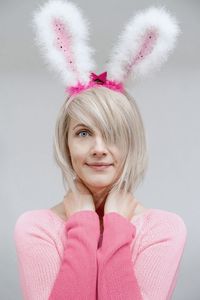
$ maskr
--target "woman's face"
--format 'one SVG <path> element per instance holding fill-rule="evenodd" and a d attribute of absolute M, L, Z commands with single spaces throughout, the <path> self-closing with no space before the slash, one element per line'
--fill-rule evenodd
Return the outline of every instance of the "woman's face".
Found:
<path fill-rule="evenodd" d="M 120 169 L 121 155 L 119 149 L 114 145 L 106 145 L 103 140 L 100 131 L 95 127 L 90 128 L 86 126 L 82 125 L 77 125 L 81 123 L 75 119 L 71 119 L 70 124 L 68 135 L 68 144 L 71 157 L 72 166 L 75 172 L 85 184 L 88 188 L 97 190 L 101 190 L 103 188 L 109 188 L 118 178 L 120 174 Z M 88 165 L 95 164 L 96 163 L 105 163 L 110 165 L 103 169 L 97 168 L 93 168 Z"/>

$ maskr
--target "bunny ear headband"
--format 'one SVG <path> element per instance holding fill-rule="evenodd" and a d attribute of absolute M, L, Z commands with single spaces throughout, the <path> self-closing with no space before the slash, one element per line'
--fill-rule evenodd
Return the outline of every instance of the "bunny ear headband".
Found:
<path fill-rule="evenodd" d="M 51 0 L 42 6 L 34 13 L 33 20 L 33 24 L 36 34 L 36 42 L 41 49 L 48 65 L 54 69 L 59 73 L 66 88 L 66 92 L 71 96 L 91 87 L 101 85 L 120 92 L 124 91 L 124 85 L 129 77 L 133 80 L 137 77 L 142 77 L 156 69 L 167 60 L 169 54 L 175 45 L 176 39 L 179 33 L 179 28 L 176 19 L 162 8 L 156 8 L 152 7 L 133 16 L 127 24 L 119 37 L 118 42 L 113 48 L 108 62 L 106 68 L 107 71 L 99 75 L 93 73 L 95 66 L 92 56 L 95 51 L 88 46 L 89 29 L 89 25 L 82 15 L 80 9 L 73 3 L 67 1 Z"/>

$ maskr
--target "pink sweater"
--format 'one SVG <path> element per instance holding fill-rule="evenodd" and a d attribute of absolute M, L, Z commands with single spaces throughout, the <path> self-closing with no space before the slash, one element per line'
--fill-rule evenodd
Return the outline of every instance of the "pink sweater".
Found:
<path fill-rule="evenodd" d="M 49 209 L 36 210 L 27 211 L 19 216 L 15 225 L 14 236 L 18 261 L 21 288 L 23 293 L 23 299 L 28 300 L 107 300 L 167 300 L 171 298 L 177 282 L 178 274 L 187 236 L 186 226 L 182 218 L 175 213 L 157 209 L 149 209 L 142 214 L 136 216 L 130 221 L 118 213 L 113 212 L 105 214 L 103 220 L 104 225 L 103 240 L 100 234 L 100 227 L 98 215 L 93 211 L 82 211 L 74 213 L 66 222 Z"/>

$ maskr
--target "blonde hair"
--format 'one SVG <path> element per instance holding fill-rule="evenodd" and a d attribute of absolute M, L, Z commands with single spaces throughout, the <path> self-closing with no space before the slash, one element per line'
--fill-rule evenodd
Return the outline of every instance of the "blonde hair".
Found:
<path fill-rule="evenodd" d="M 75 174 L 71 162 L 68 144 L 68 134 L 70 119 L 72 118 L 78 120 L 91 128 L 91 120 L 100 131 L 104 140 L 108 144 L 114 144 L 118 146 L 122 154 L 121 169 L 121 174 L 117 181 L 113 184 L 111 191 L 120 191 L 123 186 L 123 191 L 134 193 L 139 184 L 143 181 L 147 168 L 148 164 L 147 146 L 143 122 L 137 105 L 133 97 L 129 95 L 127 91 L 121 92 L 114 91 L 102 86 L 98 86 L 86 90 L 76 95 L 67 98 L 60 110 L 56 123 L 53 147 L 54 149 L 54 157 L 62 172 L 63 183 L 65 188 L 67 182 L 69 189 L 76 193 L 76 187 L 74 183 L 74 178 Z"/>

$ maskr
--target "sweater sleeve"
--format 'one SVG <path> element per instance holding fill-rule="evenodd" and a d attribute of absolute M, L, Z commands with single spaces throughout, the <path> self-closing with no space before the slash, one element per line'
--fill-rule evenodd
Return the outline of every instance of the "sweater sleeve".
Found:
<path fill-rule="evenodd" d="M 101 300 L 142 300 L 140 289 L 135 274 L 134 269 L 132 265 L 131 258 L 130 244 L 135 235 L 136 230 L 134 225 L 121 215 L 115 212 L 111 212 L 104 215 L 103 219 L 104 225 L 103 239 L 101 247 L 97 250 L 98 270 L 98 299 Z"/>
<path fill-rule="evenodd" d="M 170 300 L 175 286 L 181 259 L 186 241 L 187 231 L 185 224 L 180 216 L 174 213 L 163 211 L 159 211 L 161 213 L 144 218 L 144 227 L 140 242 L 139 250 L 134 261 L 133 259 L 134 246 L 132 251 L 130 245 L 131 237 L 135 239 L 136 228 L 134 224 L 119 214 L 114 212 L 104 215 L 104 227 L 105 233 L 103 237 L 102 247 L 98 249 L 98 254 L 97 256 L 99 268 L 98 275 L 98 288 L 99 300 L 110 299 L 120 300 L 124 299 L 131 300 Z"/>
<path fill-rule="evenodd" d="M 15 226 L 15 241 L 18 259 L 19 263 L 20 279 L 23 295 L 25 300 L 63 300 L 69 299 L 92 300 L 96 299 L 96 285 L 97 267 L 96 254 L 100 230 L 98 215 L 93 211 L 81 211 L 73 214 L 66 222 L 65 231 L 67 237 L 62 260 L 61 260 L 52 237 L 52 224 L 46 220 L 41 220 L 33 219 L 29 213 L 24 213 L 18 220 Z M 56 268 L 59 264 L 59 269 Z"/>

